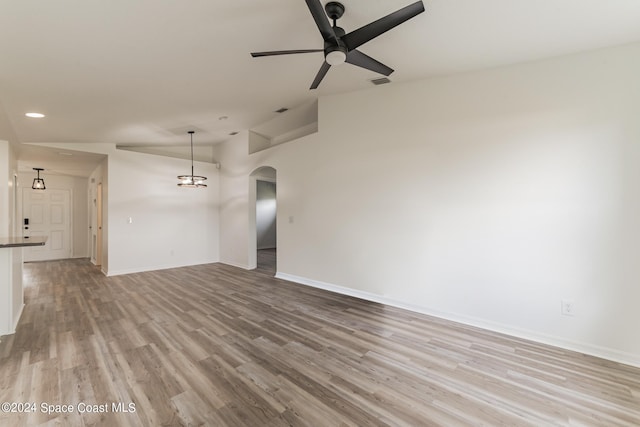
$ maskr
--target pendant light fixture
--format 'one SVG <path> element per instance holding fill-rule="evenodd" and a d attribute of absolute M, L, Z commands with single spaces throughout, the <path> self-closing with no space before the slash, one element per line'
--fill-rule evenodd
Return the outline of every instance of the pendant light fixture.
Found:
<path fill-rule="evenodd" d="M 194 175 L 193 156 L 193 137 L 194 131 L 187 131 L 190 135 L 191 143 L 191 175 L 181 175 L 177 177 L 179 181 L 177 185 L 181 187 L 196 188 L 203 188 L 208 186 L 204 182 L 207 178 L 203 176 L 198 176 Z"/>
<path fill-rule="evenodd" d="M 32 189 L 37 190 L 44 190 L 46 189 L 44 179 L 40 178 L 39 172 L 45 170 L 42 168 L 34 168 L 32 169 L 37 171 L 37 178 L 34 178 L 32 186 Z"/>

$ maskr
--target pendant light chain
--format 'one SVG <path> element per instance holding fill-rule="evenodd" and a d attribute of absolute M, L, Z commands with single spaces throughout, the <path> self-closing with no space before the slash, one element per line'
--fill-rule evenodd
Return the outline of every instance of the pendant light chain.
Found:
<path fill-rule="evenodd" d="M 193 137 L 194 131 L 189 131 L 190 137 L 191 143 L 190 141 L 191 149 L 191 173 L 192 179 L 193 181 L 194 171 L 194 162 L 193 143 Z"/>

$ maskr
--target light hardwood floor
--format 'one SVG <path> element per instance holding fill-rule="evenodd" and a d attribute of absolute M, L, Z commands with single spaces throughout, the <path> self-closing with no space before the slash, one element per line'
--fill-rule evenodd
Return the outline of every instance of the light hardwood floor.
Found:
<path fill-rule="evenodd" d="M 640 426 L 640 369 L 457 324 L 406 311 L 277 280 L 269 274 L 213 264 L 106 278 L 84 259 L 26 264 L 25 268 L 26 306 L 16 334 L 3 337 L 0 346 L 0 402 L 37 403 L 36 412 L 19 414 L 0 412 L 0 426 L 72 425 L 133 426 L 211 425 L 216 426 L 363 426 L 367 425 L 414 426 Z M 72 405 L 73 413 L 44 413 L 40 404 Z M 79 414 L 88 405 L 107 404 L 109 412 Z M 135 404 L 135 412 L 115 412 L 112 404 Z"/>

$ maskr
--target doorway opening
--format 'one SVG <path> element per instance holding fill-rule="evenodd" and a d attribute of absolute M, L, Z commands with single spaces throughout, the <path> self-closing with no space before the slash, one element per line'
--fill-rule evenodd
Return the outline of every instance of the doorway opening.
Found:
<path fill-rule="evenodd" d="M 21 224 L 17 218 L 20 218 L 19 207 L 18 182 L 18 178 L 16 174 L 14 174 L 12 184 L 12 201 L 13 211 L 10 218 L 10 234 L 14 236 L 21 236 Z"/>
<path fill-rule="evenodd" d="M 249 268 L 272 275 L 276 275 L 277 269 L 277 195 L 276 172 L 274 168 L 266 166 L 256 169 L 250 176 L 250 193 L 249 244 Z"/>
<path fill-rule="evenodd" d="M 48 189 L 44 191 L 34 190 L 30 187 L 24 187 L 22 203 L 23 212 L 23 236 L 47 236 L 47 244 L 43 246 L 35 246 L 24 249 L 24 262 L 54 260 L 71 258 L 73 253 L 72 206 L 73 195 L 71 189 Z"/>

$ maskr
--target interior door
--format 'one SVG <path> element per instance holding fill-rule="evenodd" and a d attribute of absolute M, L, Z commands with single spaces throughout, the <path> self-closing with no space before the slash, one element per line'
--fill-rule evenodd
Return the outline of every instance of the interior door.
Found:
<path fill-rule="evenodd" d="M 23 236 L 47 236 L 47 242 L 44 246 L 28 247 L 24 248 L 24 261 L 38 261 L 70 258 L 72 254 L 70 216 L 71 199 L 69 190 L 48 189 L 43 191 L 24 187 L 23 192 Z"/>

